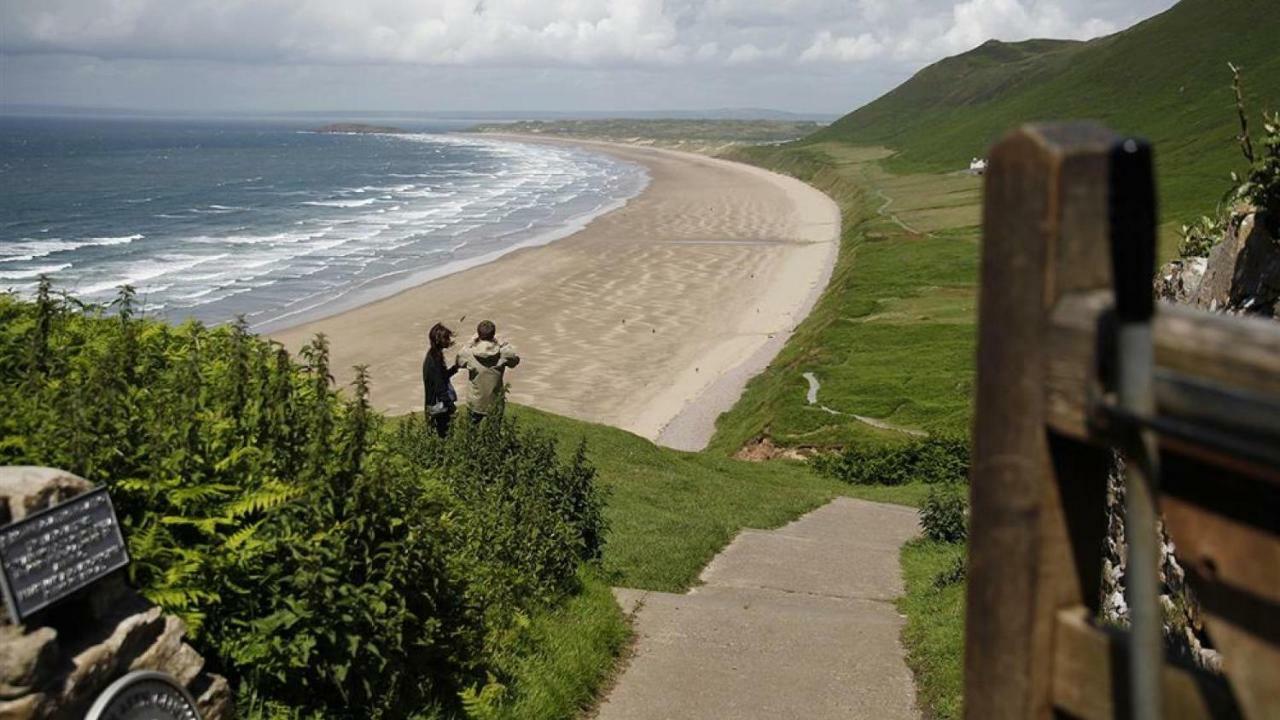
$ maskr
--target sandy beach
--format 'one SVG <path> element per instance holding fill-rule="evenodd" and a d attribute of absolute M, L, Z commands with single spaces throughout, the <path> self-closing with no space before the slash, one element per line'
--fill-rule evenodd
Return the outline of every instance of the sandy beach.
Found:
<path fill-rule="evenodd" d="M 392 415 L 422 409 L 421 365 L 427 328 L 441 320 L 467 340 L 480 319 L 494 319 L 501 338 L 513 343 L 524 361 L 507 375 L 513 401 L 584 420 L 617 426 L 675 448 L 694 450 L 704 447 L 712 434 L 716 417 L 735 403 L 747 381 L 766 366 L 827 284 L 838 246 L 840 212 L 828 197 L 799 181 L 745 165 L 680 152 L 610 144 L 578 143 L 645 166 L 652 177 L 649 186 L 624 206 L 593 220 L 585 229 L 548 245 L 518 250 L 493 261 L 346 312 L 269 334 L 294 351 L 318 331 L 328 334 L 339 383 L 349 383 L 352 365 L 367 364 L 373 377 L 372 403 Z"/>

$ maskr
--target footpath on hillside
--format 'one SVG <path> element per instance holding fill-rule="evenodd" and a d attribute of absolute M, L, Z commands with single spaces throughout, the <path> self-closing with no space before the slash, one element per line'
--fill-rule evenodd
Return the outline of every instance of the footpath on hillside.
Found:
<path fill-rule="evenodd" d="M 841 497 L 776 531 L 745 530 L 702 571 L 702 584 L 684 595 L 619 588 L 614 591 L 625 612 L 632 614 L 638 640 L 632 658 L 597 713 L 598 720 L 824 718 L 919 719 L 913 682 L 899 638 L 903 620 L 893 602 L 903 591 L 899 559 L 899 546 L 918 533 L 918 516 L 914 509 Z"/>

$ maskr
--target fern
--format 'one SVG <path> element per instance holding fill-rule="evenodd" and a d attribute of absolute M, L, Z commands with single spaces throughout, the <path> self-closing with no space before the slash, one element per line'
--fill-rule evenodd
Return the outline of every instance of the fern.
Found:
<path fill-rule="evenodd" d="M 226 515 L 230 518 L 238 519 L 250 515 L 260 514 L 275 509 L 304 495 L 305 489 L 299 486 L 289 485 L 279 481 L 273 480 L 264 483 L 257 489 L 244 494 L 226 506 Z"/>

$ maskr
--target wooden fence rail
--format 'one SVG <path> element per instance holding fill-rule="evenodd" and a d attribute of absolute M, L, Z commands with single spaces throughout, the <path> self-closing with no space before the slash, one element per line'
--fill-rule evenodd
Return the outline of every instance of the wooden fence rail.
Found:
<path fill-rule="evenodd" d="M 1114 403 L 1114 298 L 1108 219 L 1110 157 L 1120 137 L 1095 124 L 1030 125 L 1007 136 L 992 152 L 986 178 L 966 629 L 965 698 L 967 718 L 1130 717 L 1135 711 L 1128 689 L 1128 634 L 1098 625 L 1107 479 L 1121 434 Z M 1165 717 L 1280 718 L 1280 323 L 1229 317 L 1161 304 L 1152 323 L 1155 413 L 1138 421 L 1158 435 L 1160 451 L 1159 508 L 1205 614 L 1207 632 L 1224 659 L 1222 677 L 1167 661 L 1159 676 Z"/>

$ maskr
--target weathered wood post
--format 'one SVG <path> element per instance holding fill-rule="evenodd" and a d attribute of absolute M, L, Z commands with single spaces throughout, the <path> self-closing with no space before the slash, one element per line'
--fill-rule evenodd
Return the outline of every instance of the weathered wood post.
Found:
<path fill-rule="evenodd" d="M 1141 318 L 1117 305 L 1111 279 L 1109 196 L 1123 181 L 1150 185 L 1150 176 L 1109 178 L 1117 136 L 1094 124 L 1026 126 L 1005 138 L 992 153 L 986 184 L 966 623 L 965 698 L 968 718 L 1130 718 L 1139 705 L 1170 718 L 1280 718 L 1280 491 L 1280 323 L 1161 303 L 1141 328 L 1140 342 L 1126 342 L 1125 326 L 1147 317 L 1146 263 L 1119 262 L 1129 300 L 1141 300 Z M 1159 454 L 1160 484 L 1152 486 L 1224 673 L 1220 674 L 1169 660 L 1157 632 L 1146 638 L 1095 623 L 1098 612 L 1107 479 L 1112 448 L 1130 443 L 1135 431 L 1142 433 L 1146 458 Z M 1126 402 L 1124 364 L 1140 360 L 1143 402 Z M 1120 242 L 1135 234 L 1120 227 L 1132 220 L 1150 231 L 1155 219 L 1148 206 L 1142 217 L 1114 217 Z M 1155 582 L 1140 590 L 1130 577 L 1130 591 L 1146 603 L 1160 590 Z M 1140 699 L 1130 681 L 1138 676 L 1146 680 Z M 1122 202 L 1126 213 L 1145 203 Z"/>
<path fill-rule="evenodd" d="M 1096 124 L 1024 126 L 994 147 L 986 175 L 971 503 L 965 661 L 966 716 L 975 720 L 1045 718 L 1053 716 L 1051 662 L 1058 611 L 1079 606 L 1097 610 L 1109 451 L 1050 432 L 1048 422 L 1062 400 L 1045 391 L 1050 377 L 1059 372 L 1075 373 L 1083 386 L 1092 369 L 1054 363 L 1059 351 L 1049 330 L 1051 313 L 1064 295 L 1109 289 L 1111 283 L 1107 219 L 1108 156 L 1117 136 Z"/>

